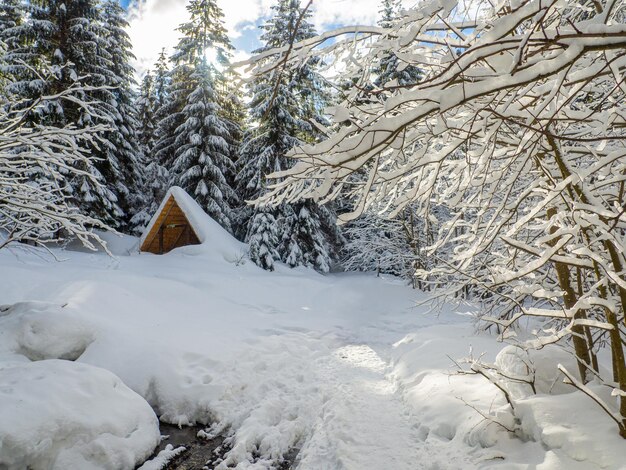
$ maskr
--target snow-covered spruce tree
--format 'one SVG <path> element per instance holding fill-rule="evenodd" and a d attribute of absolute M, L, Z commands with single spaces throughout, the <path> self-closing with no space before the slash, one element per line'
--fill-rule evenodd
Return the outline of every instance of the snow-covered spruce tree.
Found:
<path fill-rule="evenodd" d="M 250 221 L 250 227 L 247 234 L 247 238 L 250 248 L 249 256 L 256 264 L 266 270 L 274 271 L 274 260 L 279 259 L 279 255 L 276 249 L 279 243 L 277 222 L 273 215 L 271 210 L 265 210 L 261 208 L 254 213 Z"/>
<path fill-rule="evenodd" d="M 318 61 L 314 60 L 295 71 L 277 69 L 272 75 L 259 77 L 252 81 L 251 86 L 253 97 L 250 104 L 250 129 L 244 136 L 240 161 L 240 171 L 237 177 L 238 192 L 244 200 L 255 200 L 266 192 L 266 175 L 272 172 L 288 169 L 292 164 L 285 156 L 290 149 L 307 141 L 312 142 L 318 137 L 311 120 L 323 121 L 321 110 L 326 98 L 321 77 L 315 68 Z M 254 256 L 261 251 L 254 244 L 261 240 L 278 240 L 279 245 L 267 248 L 263 253 L 275 253 L 290 266 L 306 265 L 327 273 L 334 247 L 332 243 L 339 239 L 333 219 L 327 208 L 316 204 L 312 200 L 290 205 L 283 205 L 272 210 L 271 214 L 278 224 L 278 232 L 264 237 L 259 235 L 259 229 L 262 225 L 256 223 L 258 211 L 262 211 L 265 218 L 271 211 L 247 206 L 241 208 L 239 214 L 240 232 L 251 245 L 251 258 L 258 264 L 265 267 L 268 263 Z M 302 10 L 296 0 L 281 0 L 273 7 L 274 15 L 263 28 L 264 47 L 257 52 L 262 52 L 276 47 L 280 47 L 314 36 L 313 26 L 307 21 L 311 13 Z"/>
<path fill-rule="evenodd" d="M 95 185 L 92 179 L 74 174 L 66 187 L 80 210 L 115 227 L 121 227 L 125 213 L 121 205 L 125 205 L 119 193 L 126 180 L 125 171 L 129 165 L 126 154 L 116 154 L 127 150 L 124 145 L 106 140 L 127 132 L 123 127 L 123 102 L 118 107 L 116 91 L 104 87 L 119 85 L 126 77 L 119 77 L 115 67 L 125 60 L 124 45 L 116 52 L 122 56 L 114 59 L 111 53 L 110 35 L 103 21 L 103 13 L 100 2 L 96 0 L 79 0 L 68 2 L 55 0 L 28 3 L 27 20 L 14 29 L 20 40 L 20 46 L 11 53 L 20 60 L 15 62 L 17 79 L 9 88 L 17 100 L 22 99 L 33 101 L 44 95 L 55 95 L 74 86 L 80 80 L 82 84 L 79 99 L 85 102 L 93 102 L 94 106 L 87 110 L 69 100 L 50 101 L 47 106 L 28 116 L 28 120 L 33 123 L 62 128 L 72 124 L 80 128 L 103 124 L 109 129 L 89 151 L 98 159 L 91 163 L 93 169 L 79 168 L 84 172 L 96 175 L 104 184 Z"/>
<path fill-rule="evenodd" d="M 0 53 L 3 57 L 2 64 L 0 64 L 0 97 L 4 94 L 3 90 L 9 81 L 14 79 L 11 64 L 16 58 L 14 57 L 4 57 L 9 51 L 13 51 L 19 48 L 20 40 L 16 30 L 14 28 L 21 25 L 24 19 L 25 11 L 25 6 L 21 0 L 4 0 L 0 5 L 0 42 L 4 45 Z"/>
<path fill-rule="evenodd" d="M 184 123 L 178 128 L 175 142 L 176 148 L 176 158 L 170 171 L 174 176 L 174 183 L 188 191 L 211 217 L 231 232 L 233 216 L 231 202 L 236 200 L 236 195 L 226 179 L 225 173 L 234 171 L 227 140 L 228 128 L 219 115 L 217 100 L 213 89 L 214 79 L 210 67 L 201 59 L 190 79 L 195 85 L 195 89 L 191 92 L 183 109 Z"/>
<path fill-rule="evenodd" d="M 129 63 L 134 57 L 131 51 L 132 45 L 126 31 L 128 24 L 124 15 L 124 10 L 116 0 L 106 0 L 102 5 L 102 24 L 105 35 L 108 57 L 106 85 L 112 89 L 102 98 L 110 100 L 106 103 L 111 120 L 109 124 L 111 130 L 104 135 L 105 149 L 105 165 L 102 170 L 106 183 L 118 196 L 120 205 L 126 215 L 119 227 L 128 231 L 136 228 L 131 222 L 132 217 L 144 207 L 146 203 L 142 193 L 145 164 L 141 146 L 139 142 L 139 123 L 137 119 L 136 98 L 133 88 L 135 84 L 134 69 Z M 104 173 L 104 167 L 109 171 Z"/>
<path fill-rule="evenodd" d="M 185 66 L 179 65 L 168 71 L 164 98 L 161 103 L 157 108 L 156 116 L 157 118 L 157 137 L 151 158 L 155 159 L 168 173 L 168 181 L 165 186 L 169 186 L 169 171 L 175 158 L 175 147 L 174 142 L 176 134 L 176 130 L 183 122 L 183 117 L 181 113 L 184 106 L 184 99 L 190 91 L 188 87 L 188 82 L 189 72 Z"/>
<path fill-rule="evenodd" d="M 216 56 L 223 57 L 225 51 L 230 49 L 230 43 L 223 25 L 223 14 L 214 0 L 192 0 L 187 6 L 190 16 L 190 21 L 181 25 L 178 29 L 182 36 L 171 58 L 172 68 L 167 74 L 167 85 L 162 103 L 158 109 L 157 116 L 159 120 L 157 133 L 158 139 L 155 149 L 155 156 L 166 170 L 170 170 L 176 157 L 176 147 L 175 142 L 178 128 L 184 123 L 184 117 L 181 113 L 187 102 L 187 98 L 194 88 L 194 84 L 190 80 L 190 76 L 194 73 L 196 65 L 201 63 L 208 50 L 213 49 L 217 51 Z M 177 176 L 171 175 L 172 180 Z M 159 83 L 157 78 L 157 88 Z M 157 68 L 157 77 L 159 73 Z"/>
<path fill-rule="evenodd" d="M 166 140 L 159 137 L 166 129 L 164 118 L 168 117 L 167 113 L 170 105 L 166 106 L 170 82 L 170 72 L 168 68 L 168 60 L 164 50 L 162 50 L 152 72 L 148 72 L 142 83 L 137 104 L 140 124 L 139 137 L 145 162 L 144 187 L 142 191 L 145 201 L 145 205 L 142 210 L 134 215 L 130 225 L 136 227 L 135 232 L 139 232 L 148 222 L 157 209 L 167 191 L 169 182 L 169 173 L 160 158 L 165 152 L 158 153 L 159 142 L 162 146 Z"/>
<path fill-rule="evenodd" d="M 222 117 L 218 99 L 215 89 L 217 72 L 214 64 L 208 63 L 207 52 L 211 49 L 216 50 L 218 59 L 224 58 L 231 46 L 223 24 L 223 14 L 214 0 L 194 0 L 187 6 L 190 16 L 190 21 L 180 26 L 179 31 L 183 34 L 173 54 L 172 82 L 164 108 L 170 111 L 170 115 L 164 117 L 159 126 L 159 142 L 157 146 L 157 156 L 170 173 L 170 181 L 186 189 L 207 212 L 227 230 L 232 231 L 233 206 L 238 199 L 226 176 L 235 172 L 229 145 L 229 126 Z"/>
<path fill-rule="evenodd" d="M 156 117 L 157 99 L 155 89 L 155 83 L 152 71 L 148 70 L 142 79 L 137 98 L 136 104 L 138 116 L 138 121 L 140 125 L 138 132 L 138 141 L 146 155 L 149 155 L 154 147 L 156 139 L 156 126 L 157 128 Z"/>
<path fill-rule="evenodd" d="M 8 30 L 22 23 L 25 10 L 23 0 L 3 0 L 2 4 L 0 4 L 0 37 L 8 48 L 11 44 L 6 40 L 15 37 Z"/>
<path fill-rule="evenodd" d="M 3 23 L 12 27 L 0 30 L 3 42 L 7 45 L 4 56 L 5 63 L 3 67 L 4 71 L 12 76 L 11 82 L 7 88 L 6 92 L 12 94 L 15 100 L 28 107 L 28 99 L 34 100 L 43 95 L 52 87 L 39 75 L 38 70 L 51 63 L 50 56 L 47 52 L 50 47 L 46 47 L 46 37 L 41 30 L 44 26 L 46 10 L 43 5 L 36 5 L 23 3 L 23 16 L 29 20 L 15 21 L 15 7 L 18 2 L 9 2 L 2 7 L 7 9 L 4 13 L 4 19 Z M 54 69 L 48 68 L 48 72 L 45 77 L 53 77 Z M 42 37 L 41 43 L 35 44 L 37 37 Z M 32 121 L 35 117 L 29 117 L 28 121 Z M 52 110 L 46 110 L 47 114 Z"/>
<path fill-rule="evenodd" d="M 546 326 L 533 340 L 519 342 L 526 348 L 555 343 L 571 347 L 578 363 L 578 373 L 560 367 L 568 381 L 595 400 L 616 424 L 621 436 L 626 437 L 626 375 L 624 315 L 626 304 L 624 186 L 621 175 L 626 174 L 626 91 L 623 86 L 626 51 L 623 17 L 626 6 L 607 0 L 525 1 L 499 3 L 479 2 L 471 10 L 482 15 L 479 22 L 459 22 L 464 6 L 455 2 L 426 2 L 390 29 L 357 28 L 363 34 L 320 47 L 333 33 L 293 46 L 288 61 L 298 67 L 309 51 L 318 54 L 344 54 L 354 47 L 371 47 L 361 67 L 378 63 L 393 36 L 403 40 L 391 42 L 395 54 L 419 62 L 425 77 L 417 86 L 399 90 L 382 104 L 365 107 L 348 103 L 341 114 L 351 120 L 323 142 L 295 149 L 296 167 L 276 175 L 278 187 L 264 199 L 276 205 L 305 198 L 333 197 L 343 190 L 358 199 L 354 213 L 343 215 L 348 221 L 373 204 L 387 205 L 393 215 L 410 204 L 427 221 L 434 204 L 448 206 L 451 218 L 443 223 L 427 254 L 451 242 L 455 247 L 446 261 L 420 273 L 447 281 L 447 297 L 469 286 L 480 292 L 490 316 L 482 318 L 508 331 L 525 315 L 544 319 Z M 610 348 L 612 377 L 602 377 L 595 354 L 604 341 Z M 586 385 L 592 378 L 613 389 L 613 398 L 602 398 Z M 368 165 L 366 185 L 352 186 L 351 174 Z M 383 44 L 364 43 L 358 40 L 380 34 Z M 269 54 L 258 58 L 265 73 Z"/>
<path fill-rule="evenodd" d="M 229 154 L 232 165 L 229 165 L 224 175 L 230 187 L 235 188 L 238 163 L 244 131 L 244 127 L 246 119 L 246 112 L 244 102 L 244 91 L 241 86 L 242 81 L 240 75 L 231 67 L 226 63 L 221 70 L 216 70 L 216 91 L 219 107 L 219 114 L 227 128 L 227 133 L 225 137 L 228 145 Z M 233 224 L 233 230 L 236 234 L 238 225 L 237 220 L 237 214 L 235 209 Z M 233 202 L 233 207 L 236 207 L 242 203 L 237 196 L 237 200 Z M 225 58 L 230 61 L 230 55 Z"/>
<path fill-rule="evenodd" d="M 144 165 L 143 186 L 141 190 L 144 204 L 142 208 L 132 216 L 130 224 L 135 234 L 140 234 L 149 222 L 156 210 L 165 193 L 165 189 L 167 182 L 167 174 L 157 160 L 152 157 L 157 138 L 157 123 L 156 119 L 157 103 L 157 97 L 155 87 L 155 78 L 149 70 L 142 80 L 136 103 L 139 124 L 138 139 L 144 158 Z"/>
<path fill-rule="evenodd" d="M 157 111 L 164 103 L 166 99 L 170 82 L 169 61 L 165 52 L 165 49 L 162 49 L 156 62 L 154 65 L 154 69 L 153 76 L 154 74 L 153 86 L 155 101 L 155 107 Z"/>

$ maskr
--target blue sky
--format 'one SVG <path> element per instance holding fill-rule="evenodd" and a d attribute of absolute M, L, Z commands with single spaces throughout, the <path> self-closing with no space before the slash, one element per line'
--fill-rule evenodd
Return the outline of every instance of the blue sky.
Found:
<path fill-rule="evenodd" d="M 130 26 L 129 32 L 137 60 L 134 64 L 140 76 L 154 64 L 162 47 L 170 50 L 178 42 L 179 34 L 175 29 L 188 19 L 185 8 L 187 0 L 119 0 L 122 5 L 128 9 Z M 260 32 L 258 26 L 267 19 L 276 0 L 216 0 L 224 13 L 225 25 L 229 31 L 232 42 L 236 49 L 235 60 L 242 60 L 248 57 L 252 51 L 260 46 L 259 38 Z M 372 24 L 376 22 L 381 0 L 315 0 L 312 19 L 319 33 L 341 25 L 354 24 Z M 417 0 L 406 0 L 407 6 Z"/>

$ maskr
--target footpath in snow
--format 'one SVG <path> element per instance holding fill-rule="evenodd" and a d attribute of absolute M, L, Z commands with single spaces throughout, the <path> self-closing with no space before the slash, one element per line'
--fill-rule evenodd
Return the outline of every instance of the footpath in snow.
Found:
<path fill-rule="evenodd" d="M 558 383 L 557 375 L 541 394 L 520 398 L 520 431 L 515 436 L 483 415 L 505 422 L 511 417 L 501 393 L 479 376 L 455 375 L 452 360 L 473 352 L 493 361 L 503 345 L 487 334 L 476 334 L 469 308 L 448 308 L 436 315 L 414 305 L 420 294 L 397 281 L 366 274 L 320 275 L 310 270 L 281 268 L 270 274 L 242 261 L 244 247 L 233 240 L 221 240 L 213 250 L 205 245 L 181 248 L 165 256 L 132 253 L 136 239 L 127 238 L 113 243 L 114 259 L 102 253 L 56 251 L 59 261 L 24 250 L 0 252 L 0 389 L 0 469 L 131 469 L 148 459 L 159 441 L 158 420 L 179 425 L 206 425 L 206 436 L 226 436 L 226 450 L 215 469 L 275 469 L 286 455 L 296 455 L 293 467 L 302 470 L 456 469 L 491 468 L 514 469 L 622 469 L 626 448 L 609 421 L 585 397 Z M 144 468 L 161 468 L 166 454 Z M 572 416 L 571 409 L 585 410 Z"/>
<path fill-rule="evenodd" d="M 312 436 L 302 451 L 300 463 L 302 468 L 331 468 L 331 462 L 333 468 L 394 468 L 412 469 L 473 468 L 472 461 L 462 454 L 454 456 L 456 449 L 445 448 L 437 438 L 429 439 L 419 432 L 419 423 L 398 392 L 397 387 L 388 377 L 389 365 L 368 345 L 346 345 L 335 350 L 329 355 L 319 360 L 317 365 L 321 380 L 329 390 L 313 428 Z"/>

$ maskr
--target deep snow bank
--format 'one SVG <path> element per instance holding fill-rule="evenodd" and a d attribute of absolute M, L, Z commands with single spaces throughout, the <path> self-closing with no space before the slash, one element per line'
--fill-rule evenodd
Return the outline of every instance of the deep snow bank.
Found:
<path fill-rule="evenodd" d="M 160 438 L 157 419 L 153 411 L 143 399 L 124 385 L 121 380 L 108 371 L 84 364 L 60 360 L 46 360 L 12 365 L 0 370 L 0 467 L 9 470 L 49 470 L 130 469 L 150 455 Z"/>
<path fill-rule="evenodd" d="M 80 356 L 94 339 L 94 331 L 87 320 L 74 310 L 65 306 L 46 302 L 30 302 L 21 302 L 11 305 L 0 306 L 0 357 L 4 354 L 20 354 L 33 361 L 52 358 L 74 360 Z"/>
<path fill-rule="evenodd" d="M 462 448 L 462 444 L 474 447 L 474 459 L 480 468 L 559 470 L 625 469 L 626 442 L 618 435 L 616 426 L 592 400 L 571 386 L 563 383 L 563 375 L 556 367 L 560 363 L 575 371 L 577 366 L 571 354 L 556 346 L 550 346 L 538 351 L 528 351 L 498 343 L 493 338 L 472 334 L 465 325 L 434 325 L 407 335 L 394 345 L 392 354 L 393 370 L 391 374 L 401 389 L 406 401 L 420 418 L 419 433 L 423 439 L 434 438 L 449 441 L 451 450 Z M 534 386 L 500 377 L 500 384 L 509 391 L 515 407 L 513 411 L 498 388 L 480 375 L 459 374 L 455 362 L 470 355 L 470 347 L 475 357 L 480 356 L 487 362 L 492 361 L 508 376 L 528 380 Z M 610 390 L 591 383 L 589 387 L 617 410 L 616 398 L 610 396 Z"/>
<path fill-rule="evenodd" d="M 130 469 L 145 459 L 159 442 L 158 421 L 154 412 L 143 398 L 123 384 L 119 378 L 109 371 L 96 367 L 71 361 L 78 359 L 95 339 L 94 326 L 79 312 L 63 304 L 30 301 L 0 306 L 0 468 L 10 470 L 49 470 Z"/>

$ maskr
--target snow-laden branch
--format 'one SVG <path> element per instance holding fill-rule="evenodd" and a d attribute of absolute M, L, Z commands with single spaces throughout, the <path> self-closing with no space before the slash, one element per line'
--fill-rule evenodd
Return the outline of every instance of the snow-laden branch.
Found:
<path fill-rule="evenodd" d="M 614 381 L 626 391 L 626 358 L 623 319 L 626 297 L 626 7 L 612 0 L 525 0 L 496 2 L 476 1 L 464 12 L 462 2 L 433 0 L 407 12 L 388 29 L 347 28 L 294 45 L 285 62 L 295 67 L 315 54 L 339 66 L 334 81 L 342 101 L 335 106 L 335 126 L 326 128 L 327 140 L 298 148 L 290 154 L 297 162 L 288 170 L 273 174 L 273 190 L 255 203 L 272 205 L 307 198 L 323 202 L 341 197 L 352 202 L 342 219 L 348 222 L 381 207 L 387 217 L 396 217 L 407 210 L 436 227 L 431 240 L 421 248 L 421 255 L 436 257 L 433 264 L 415 269 L 419 276 L 446 287 L 446 292 L 477 296 L 490 313 L 489 319 L 505 330 L 527 315 L 544 319 L 551 325 L 535 341 L 537 347 L 553 342 L 572 341 L 578 360 L 582 383 L 587 380 L 586 364 L 593 365 L 598 342 L 607 340 L 612 350 Z M 404 67 L 419 67 L 422 73 L 419 82 L 378 81 L 382 64 L 391 55 Z M 278 49 L 251 60 L 259 74 L 271 71 L 270 56 L 277 63 L 286 51 Z M 433 214 L 432 207 L 445 207 L 443 219 Z M 463 22 L 471 15 L 477 18 L 470 29 Z M 621 414 L 626 417 L 626 401 L 621 402 Z"/>
<path fill-rule="evenodd" d="M 30 123 L 29 118 L 37 109 L 57 100 L 68 100 L 87 109 L 91 109 L 90 104 L 77 98 L 77 94 L 85 90 L 79 84 L 52 96 L 44 96 L 27 106 L 17 104 L 12 109 L 0 108 L 0 248 L 16 241 L 43 244 L 60 241 L 69 238 L 76 238 L 88 248 L 95 250 L 98 245 L 104 246 L 104 242 L 93 232 L 93 228 L 108 229 L 102 222 L 81 213 L 76 207 L 71 189 L 66 182 L 72 179 L 83 180 L 98 188 L 101 184 L 96 175 L 90 172 L 92 158 L 86 149 L 88 144 L 97 148 L 97 136 L 107 129 L 101 125 L 83 128 L 68 126 L 62 128 Z"/>

